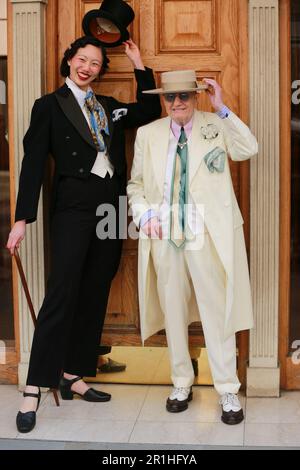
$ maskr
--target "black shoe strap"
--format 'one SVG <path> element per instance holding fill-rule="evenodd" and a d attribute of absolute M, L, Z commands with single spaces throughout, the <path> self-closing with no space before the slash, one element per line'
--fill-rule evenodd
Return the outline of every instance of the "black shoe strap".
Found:
<path fill-rule="evenodd" d="M 23 397 L 29 397 L 38 398 L 39 400 L 40 396 L 40 392 L 39 394 L 32 393 L 28 393 L 24 392 L 23 395 Z"/>
<path fill-rule="evenodd" d="M 77 377 L 73 379 L 67 379 L 64 377 L 63 376 L 64 380 L 65 380 L 71 385 L 72 385 L 77 382 L 83 379 L 81 378 L 83 377 Z"/>

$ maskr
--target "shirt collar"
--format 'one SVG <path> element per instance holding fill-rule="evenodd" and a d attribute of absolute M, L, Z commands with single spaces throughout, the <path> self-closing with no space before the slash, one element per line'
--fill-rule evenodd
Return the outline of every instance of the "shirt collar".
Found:
<path fill-rule="evenodd" d="M 87 91 L 91 90 L 90 86 L 89 89 L 86 91 L 85 91 L 78 87 L 78 85 L 72 80 L 68 77 L 67 77 L 65 82 L 69 89 L 71 90 L 80 106 L 82 108 L 84 107 L 86 95 L 87 95 Z"/>
<path fill-rule="evenodd" d="M 181 126 L 174 121 L 172 119 L 171 124 L 171 129 L 173 133 L 177 140 L 179 140 L 181 132 Z M 184 129 L 187 137 L 188 139 L 192 131 L 193 123 L 193 121 L 194 115 L 189 122 L 184 126 Z"/>

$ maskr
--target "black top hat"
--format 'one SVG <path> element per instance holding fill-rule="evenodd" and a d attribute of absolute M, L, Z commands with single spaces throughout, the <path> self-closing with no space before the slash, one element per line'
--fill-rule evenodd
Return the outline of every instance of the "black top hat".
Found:
<path fill-rule="evenodd" d="M 97 38 L 102 45 L 106 47 L 116 47 L 120 45 L 125 41 L 129 39 L 129 34 L 126 28 L 134 19 L 135 15 L 133 10 L 124 0 L 104 0 L 98 10 L 91 10 L 83 18 L 82 26 L 85 34 Z"/>

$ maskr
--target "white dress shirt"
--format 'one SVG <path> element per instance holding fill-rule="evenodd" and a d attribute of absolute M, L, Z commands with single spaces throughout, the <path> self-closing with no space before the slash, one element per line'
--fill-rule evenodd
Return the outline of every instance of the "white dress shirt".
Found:
<path fill-rule="evenodd" d="M 114 173 L 114 168 L 110 161 L 109 162 L 108 156 L 106 151 L 102 152 L 98 152 L 94 165 L 91 171 L 91 173 L 95 174 L 103 179 L 106 175 L 108 171 L 109 174 L 111 178 Z M 88 123 L 90 128 L 90 123 L 88 115 L 84 106 L 85 104 L 85 100 L 87 92 L 78 87 L 68 76 L 66 79 L 66 84 L 72 92 L 80 107 Z"/>

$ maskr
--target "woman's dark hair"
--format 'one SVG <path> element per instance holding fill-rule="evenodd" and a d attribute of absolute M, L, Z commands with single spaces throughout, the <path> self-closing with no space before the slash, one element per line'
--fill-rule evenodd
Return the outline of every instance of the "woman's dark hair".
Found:
<path fill-rule="evenodd" d="M 63 77 L 68 77 L 70 73 L 70 67 L 67 62 L 72 59 L 80 48 L 84 48 L 88 45 L 92 45 L 100 49 L 102 53 L 103 62 L 101 70 L 99 76 L 104 74 L 107 69 L 108 69 L 108 65 L 110 61 L 107 56 L 106 50 L 97 39 L 91 36 L 83 36 L 83 37 L 76 39 L 65 52 L 60 67 L 60 72 Z"/>

